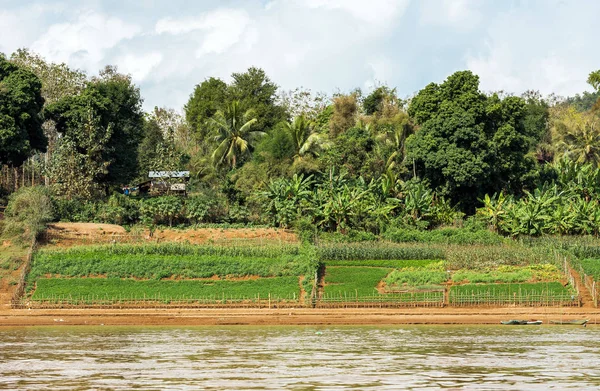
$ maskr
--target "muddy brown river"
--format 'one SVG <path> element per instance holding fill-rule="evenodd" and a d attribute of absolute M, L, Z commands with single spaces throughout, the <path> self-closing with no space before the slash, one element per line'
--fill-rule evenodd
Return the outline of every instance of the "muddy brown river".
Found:
<path fill-rule="evenodd" d="M 489 390 L 600 390 L 600 327 L 562 326 L 435 326 L 367 327 L 89 327 L 65 326 L 59 327 L 0 328 L 0 389 L 15 390 L 360 390 L 436 390 L 440 389 Z"/>

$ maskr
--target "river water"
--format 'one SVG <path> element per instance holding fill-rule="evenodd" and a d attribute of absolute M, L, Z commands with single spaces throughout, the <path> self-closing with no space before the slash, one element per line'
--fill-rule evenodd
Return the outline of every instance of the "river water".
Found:
<path fill-rule="evenodd" d="M 600 328 L 575 326 L 419 326 L 393 327 L 189 327 L 65 327 L 0 328 L 0 389 L 55 390 L 129 390 L 133 389 L 154 390 L 355 390 L 433 390 L 442 389 L 501 390 L 600 389 Z"/>

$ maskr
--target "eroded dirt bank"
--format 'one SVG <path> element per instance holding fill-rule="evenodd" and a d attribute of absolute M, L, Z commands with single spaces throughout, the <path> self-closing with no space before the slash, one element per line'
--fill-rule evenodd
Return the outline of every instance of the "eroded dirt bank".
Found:
<path fill-rule="evenodd" d="M 80 325 L 133 325 L 137 326 L 158 325 L 186 326 L 201 325 L 388 325 L 415 324 L 499 324 L 500 320 L 515 319 L 538 319 L 547 324 L 552 320 L 588 319 L 591 327 L 600 321 L 600 313 L 599 309 L 581 308 L 530 308 L 420 308 L 398 309 L 304 309 L 207 309 L 203 310 L 167 309 L 143 310 L 100 310 L 92 309 L 80 310 L 76 309 L 60 310 L 5 310 L 0 312 L 0 326 Z"/>

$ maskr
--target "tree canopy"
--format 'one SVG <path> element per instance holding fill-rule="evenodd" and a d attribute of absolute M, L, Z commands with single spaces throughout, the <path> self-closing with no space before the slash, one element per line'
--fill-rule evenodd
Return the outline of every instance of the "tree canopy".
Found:
<path fill-rule="evenodd" d="M 527 155 L 532 146 L 533 129 L 527 129 L 524 122 L 527 108 L 523 98 L 509 97 L 502 99 L 495 94 L 487 96 L 479 90 L 479 78 L 470 71 L 461 71 L 452 75 L 440 85 L 432 83 L 419 92 L 411 101 L 408 111 L 418 127 L 417 132 L 407 139 L 407 165 L 413 165 L 417 175 L 430 181 L 431 185 L 442 194 L 447 195 L 454 202 L 463 204 L 464 208 L 472 210 L 479 199 L 485 194 L 507 189 L 517 192 L 526 184 L 526 177 L 534 167 L 534 161 Z"/>
<path fill-rule="evenodd" d="M 30 71 L 8 61 L 4 55 L 0 53 L 0 163 L 17 166 L 27 159 L 34 150 L 45 151 L 47 146 L 47 140 L 43 132 L 41 111 L 44 104 L 44 100 L 41 94 L 42 84 L 37 76 Z"/>

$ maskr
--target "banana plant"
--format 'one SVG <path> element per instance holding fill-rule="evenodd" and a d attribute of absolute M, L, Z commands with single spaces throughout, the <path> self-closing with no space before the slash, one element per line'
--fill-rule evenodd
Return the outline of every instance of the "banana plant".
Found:
<path fill-rule="evenodd" d="M 507 212 L 507 210 L 512 202 L 512 197 L 506 197 L 502 191 L 499 193 L 494 193 L 491 198 L 487 193 L 484 198 L 480 200 L 483 204 L 483 207 L 477 209 L 476 214 L 482 217 L 487 221 L 490 228 L 495 232 L 499 232 L 499 228 L 503 218 Z"/>

